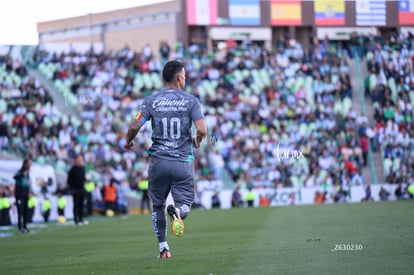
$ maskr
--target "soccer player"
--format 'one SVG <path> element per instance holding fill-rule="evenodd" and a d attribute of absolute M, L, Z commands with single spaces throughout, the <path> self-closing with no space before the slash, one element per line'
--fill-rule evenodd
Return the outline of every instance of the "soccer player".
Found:
<path fill-rule="evenodd" d="M 194 174 L 193 147 L 198 148 L 207 134 L 207 130 L 204 117 L 201 110 L 201 105 L 196 97 L 181 90 L 185 87 L 185 66 L 183 62 L 176 60 L 171 60 L 165 64 L 162 72 L 165 88 L 151 95 L 144 100 L 141 110 L 130 125 L 128 131 L 125 149 L 130 150 L 134 144 L 133 140 L 146 121 L 150 120 L 153 131 L 152 138 L 153 143 L 148 152 L 150 156 L 149 174 L 148 178 L 149 184 L 148 193 L 153 203 L 152 212 L 152 221 L 154 231 L 159 243 L 160 258 L 170 258 L 171 254 L 166 238 L 166 230 L 167 224 L 165 210 L 167 196 L 171 190 L 174 204 L 167 207 L 167 212 L 170 218 L 172 231 L 175 236 L 180 237 L 184 234 L 184 225 L 182 220 L 187 217 L 194 199 L 194 189 L 193 180 Z M 196 136 L 192 136 L 191 129 L 193 121 L 196 128 Z"/>

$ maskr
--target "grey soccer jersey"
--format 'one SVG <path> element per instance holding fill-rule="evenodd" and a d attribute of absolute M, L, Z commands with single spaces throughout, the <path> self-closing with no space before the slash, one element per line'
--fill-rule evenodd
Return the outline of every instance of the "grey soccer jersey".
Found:
<path fill-rule="evenodd" d="M 194 159 L 193 154 L 191 128 L 193 122 L 203 118 L 200 103 L 196 97 L 180 90 L 168 89 L 155 93 L 144 100 L 141 110 L 141 115 L 136 116 L 144 122 L 151 119 L 152 130 L 153 128 L 152 139 L 153 143 L 148 153 L 154 157 L 172 160 L 191 161 Z"/>

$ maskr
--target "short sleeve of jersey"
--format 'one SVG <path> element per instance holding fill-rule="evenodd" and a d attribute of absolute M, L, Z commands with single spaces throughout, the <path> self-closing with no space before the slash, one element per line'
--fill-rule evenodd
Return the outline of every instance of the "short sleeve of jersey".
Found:
<path fill-rule="evenodd" d="M 191 112 L 191 117 L 192 121 L 196 121 L 201 119 L 205 117 L 204 116 L 202 112 L 201 105 L 198 99 L 196 98 L 194 99 L 195 103 L 193 105 Z"/>
<path fill-rule="evenodd" d="M 141 121 L 139 122 L 144 123 L 149 120 L 150 120 L 150 111 L 148 105 L 148 101 L 149 100 L 145 99 L 141 107 L 141 109 L 137 114 L 135 118 L 135 119 Z"/>

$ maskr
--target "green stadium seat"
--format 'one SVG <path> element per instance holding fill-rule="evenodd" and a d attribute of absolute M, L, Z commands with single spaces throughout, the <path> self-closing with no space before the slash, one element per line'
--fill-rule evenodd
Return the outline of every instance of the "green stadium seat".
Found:
<path fill-rule="evenodd" d="M 318 179 L 319 178 L 324 179 L 328 174 L 328 172 L 326 170 L 322 169 L 321 169 L 319 173 Z"/>
<path fill-rule="evenodd" d="M 140 162 L 136 162 L 135 161 L 133 170 L 137 171 L 138 170 L 140 169 L 141 165 L 141 163 Z"/>
<path fill-rule="evenodd" d="M 44 156 L 43 155 L 39 155 L 35 160 L 36 163 L 41 164 L 45 164 L 46 162 L 46 160 Z"/>
<path fill-rule="evenodd" d="M 65 90 L 58 90 L 60 93 L 61 91 L 61 93 L 64 98 L 65 104 L 72 105 L 72 106 L 77 104 L 76 96 L 74 94 Z"/>
<path fill-rule="evenodd" d="M 113 158 L 115 162 L 119 162 L 123 159 L 122 158 L 121 154 L 117 153 L 114 153 Z"/>
<path fill-rule="evenodd" d="M 245 69 L 241 71 L 243 78 L 247 77 L 251 75 L 250 70 Z"/>
<path fill-rule="evenodd" d="M 296 80 L 294 87 L 293 85 L 294 89 L 293 92 L 295 92 L 305 85 L 305 78 L 303 77 L 297 77 Z"/>
<path fill-rule="evenodd" d="M 60 79 L 58 79 L 54 81 L 54 85 L 56 88 L 57 89 L 60 91 L 62 90 L 64 85 L 62 80 Z"/>
<path fill-rule="evenodd" d="M 46 116 L 44 118 L 44 124 L 47 129 L 49 129 L 53 124 L 53 122 L 51 118 Z"/>
<path fill-rule="evenodd" d="M 201 82 L 201 86 L 204 88 L 206 95 L 214 96 L 214 88 L 213 90 L 210 84 L 209 85 L 209 80 L 205 80 Z"/>
<path fill-rule="evenodd" d="M 142 76 L 143 81 L 144 85 L 145 88 L 150 89 L 152 88 L 152 82 L 150 77 L 148 73 L 144 73 Z"/>
<path fill-rule="evenodd" d="M 306 79 L 304 88 L 306 92 L 306 98 L 307 104 L 309 104 L 310 105 L 312 110 L 315 111 L 316 107 L 314 98 L 313 85 L 313 80 L 307 80 Z"/>
<path fill-rule="evenodd" d="M 336 83 L 339 79 L 339 76 L 335 74 L 336 75 L 332 75 L 331 77 L 331 81 L 332 83 Z"/>
<path fill-rule="evenodd" d="M 299 127 L 299 133 L 300 133 L 302 137 L 307 137 L 308 133 L 308 127 L 305 123 L 301 123 Z"/>
<path fill-rule="evenodd" d="M 396 172 L 398 171 L 400 167 L 401 159 L 399 158 L 395 158 L 392 163 L 393 171 Z"/>
<path fill-rule="evenodd" d="M 193 58 L 192 61 L 193 65 L 196 70 L 199 70 L 201 66 L 201 63 L 199 59 Z"/>
<path fill-rule="evenodd" d="M 251 69 L 251 74 L 254 80 L 254 83 L 260 91 L 261 87 L 262 89 L 264 85 L 259 74 L 259 71 L 257 69 L 253 69 L 252 71 Z"/>
<path fill-rule="evenodd" d="M 107 116 L 110 121 L 114 121 L 114 115 L 112 112 L 108 111 L 106 112 L 107 114 Z M 117 116 L 117 119 L 115 121 L 120 121 L 119 116 Z"/>
<path fill-rule="evenodd" d="M 209 80 L 208 80 L 206 81 L 205 82 L 205 83 L 207 90 L 210 95 L 211 96 L 215 96 L 216 92 L 215 91 L 216 85 L 217 87 L 217 82 Z"/>
<path fill-rule="evenodd" d="M 414 106 L 414 91 L 410 91 L 409 93 L 409 97 L 411 102 L 411 105 Z"/>
<path fill-rule="evenodd" d="M 71 78 L 67 78 L 65 79 L 64 79 L 63 83 L 66 88 L 70 88 L 72 85 L 73 84 L 73 80 Z"/>
<path fill-rule="evenodd" d="M 110 145 L 106 143 L 103 145 L 104 150 L 108 152 L 111 150 Z"/>
<path fill-rule="evenodd" d="M 39 72 L 40 71 L 44 76 L 45 74 L 45 67 L 46 67 L 44 63 L 40 63 L 37 68 Z"/>
<path fill-rule="evenodd" d="M 261 93 L 261 89 L 259 84 L 255 82 L 253 82 L 252 84 L 251 82 L 250 88 L 253 90 L 254 94 L 258 94 L 257 95 Z"/>
<path fill-rule="evenodd" d="M 333 108 L 334 115 L 335 114 L 341 114 L 345 113 L 343 111 L 343 105 L 341 101 L 337 100 L 338 101 L 335 101 Z"/>
<path fill-rule="evenodd" d="M 298 188 L 302 187 L 302 182 L 301 182 L 299 177 L 295 176 L 291 176 L 290 179 L 291 182 L 293 187 Z"/>
<path fill-rule="evenodd" d="M 388 85 L 391 91 L 391 95 L 393 100 L 395 100 L 397 95 L 397 87 L 394 79 L 393 78 L 389 78 L 387 82 Z"/>
<path fill-rule="evenodd" d="M 325 111 L 326 107 L 325 109 L 326 106 L 322 104 L 319 106 L 319 110 L 322 112 L 326 112 Z"/>
<path fill-rule="evenodd" d="M 390 160 L 392 159 L 386 158 L 383 161 L 383 165 L 385 174 L 388 175 L 388 173 L 390 169 L 391 166 L 392 168 L 393 162 Z"/>
<path fill-rule="evenodd" d="M 48 79 L 52 79 L 53 77 L 53 73 L 52 71 L 52 75 L 50 71 L 49 65 L 46 65 L 45 63 L 45 65 L 41 72 L 42 72 L 43 75 Z"/>
<path fill-rule="evenodd" d="M 0 96 L 0 98 L 2 98 L 6 100 L 7 101 L 11 100 L 12 94 L 11 95 L 11 90 L 7 89 L 3 90 Z"/>
<path fill-rule="evenodd" d="M 20 76 L 18 76 L 14 71 L 9 74 L 9 79 L 16 84 L 17 87 L 21 85 L 22 80 Z"/>
<path fill-rule="evenodd" d="M 33 122 L 35 118 L 35 114 L 32 112 L 27 112 L 26 117 L 27 115 L 28 120 L 31 122 Z"/>
<path fill-rule="evenodd" d="M 307 171 L 309 171 L 309 161 L 308 159 L 304 157 L 305 158 L 300 158 L 298 161 L 299 164 L 303 166 L 306 170 Z"/>
<path fill-rule="evenodd" d="M 5 112 L 7 109 L 8 104 L 7 103 L 4 99 L 0 98 L 0 113 L 3 112 Z"/>
<path fill-rule="evenodd" d="M 234 70 L 233 73 L 234 78 L 239 82 L 241 82 L 243 80 L 243 76 L 241 71 L 239 70 Z"/>
<path fill-rule="evenodd" d="M 54 116 L 53 118 L 52 116 L 52 121 L 54 125 L 57 125 L 59 123 L 60 117 L 58 116 Z"/>
<path fill-rule="evenodd" d="M 253 89 L 249 88 L 246 87 L 243 92 L 243 93 L 245 97 L 250 97 L 248 96 L 252 95 L 252 90 Z"/>
<path fill-rule="evenodd" d="M 137 74 L 134 80 L 134 85 L 139 91 L 143 86 L 144 88 L 144 83 L 142 77 L 142 75 L 141 74 Z"/>
<path fill-rule="evenodd" d="M 341 73 L 349 73 L 349 66 L 340 66 L 340 69 Z"/>
<path fill-rule="evenodd" d="M 120 85 L 123 86 L 125 85 L 125 79 L 123 78 L 119 78 L 118 80 Z"/>
<path fill-rule="evenodd" d="M 157 73 L 152 73 L 151 76 L 153 83 L 154 87 L 157 89 L 161 89 L 162 87 L 162 83 L 160 75 Z"/>
<path fill-rule="evenodd" d="M 204 98 L 206 95 L 206 90 L 204 86 L 200 84 L 200 85 L 197 86 L 197 90 L 201 98 Z"/>
<path fill-rule="evenodd" d="M 312 131 L 318 130 L 316 129 L 318 128 L 316 124 L 317 123 L 312 122 L 308 124 L 308 134 L 310 135 Z"/>
<path fill-rule="evenodd" d="M 102 181 L 102 177 L 101 176 L 98 172 L 94 171 L 90 171 L 87 173 L 87 177 L 89 177 L 92 181 L 97 182 L 98 182 Z"/>
<path fill-rule="evenodd" d="M 352 102 L 350 98 L 349 97 L 345 97 L 343 100 L 343 108 L 342 112 L 343 116 L 347 116 L 347 115 L 349 112 L 352 106 Z"/>
<path fill-rule="evenodd" d="M 55 165 L 55 168 L 57 172 L 66 173 L 67 171 L 67 167 L 66 163 L 62 160 L 58 160 Z"/>
<path fill-rule="evenodd" d="M 374 74 L 370 74 L 369 83 L 369 89 L 372 90 L 373 90 L 373 89 L 376 85 L 377 82 L 376 77 Z"/>
<path fill-rule="evenodd" d="M 11 115 L 6 115 L 7 119 L 8 126 L 9 125 L 13 124 L 12 123 L 13 117 L 15 116 Z"/>
<path fill-rule="evenodd" d="M 79 144 L 77 144 L 74 149 L 74 151 L 77 153 L 75 154 L 79 154 L 81 152 L 82 146 Z"/>
<path fill-rule="evenodd" d="M 282 144 L 289 144 L 290 142 L 290 137 L 287 133 L 283 133 L 281 136 L 280 140 Z"/>
<path fill-rule="evenodd" d="M 69 119 L 67 115 L 63 115 L 61 118 L 61 122 L 65 125 L 68 125 Z"/>
<path fill-rule="evenodd" d="M 277 130 L 278 129 L 280 128 L 280 121 L 278 120 L 274 120 L 273 123 L 273 124 Z"/>
<path fill-rule="evenodd" d="M 374 58 L 374 54 L 370 51 L 366 54 L 366 60 L 369 61 Z"/>
<path fill-rule="evenodd" d="M 264 69 L 260 69 L 262 70 L 259 70 L 259 75 L 263 84 L 266 86 L 270 86 L 271 84 L 270 74 L 268 70 Z"/>

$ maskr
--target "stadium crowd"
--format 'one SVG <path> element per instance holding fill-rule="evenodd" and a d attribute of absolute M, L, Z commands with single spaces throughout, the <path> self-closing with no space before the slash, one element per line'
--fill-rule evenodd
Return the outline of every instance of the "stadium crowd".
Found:
<path fill-rule="evenodd" d="M 327 40 L 317 41 L 310 47 L 304 48 L 293 39 L 278 41 L 272 53 L 257 44 L 246 41 L 239 45 L 231 41 L 220 43 L 214 53 L 209 53 L 195 44 L 186 49 L 178 44 L 172 47 L 164 43 L 157 52 L 147 45 L 140 52 L 127 48 L 119 52 L 97 53 L 92 49 L 85 53 L 73 52 L 58 54 L 37 50 L 34 56 L 34 63 L 39 71 L 49 78 L 63 95 L 66 103 L 76 107 L 80 117 L 59 112 L 45 90 L 35 79 L 28 77 L 21 62 L 5 56 L 0 57 L 0 67 L 3 79 L 1 86 L 0 113 L 9 133 L 0 140 L 2 148 L 23 155 L 32 154 L 37 162 L 53 164 L 57 171 L 66 173 L 75 154 L 84 154 L 86 170 L 100 183 L 105 184 L 114 179 L 120 183 L 125 191 L 136 188 L 139 181 L 147 176 L 146 149 L 149 145 L 151 133 L 148 125 L 140 134 L 134 153 L 123 150 L 127 123 L 134 116 L 145 96 L 162 87 L 159 75 L 163 60 L 170 58 L 179 58 L 185 61 L 188 81 L 186 89 L 197 96 L 204 107 L 209 133 L 208 142 L 196 154 L 197 183 L 199 191 L 207 189 L 220 189 L 227 174 L 240 187 L 295 187 L 318 186 L 325 190 L 342 190 L 352 185 L 363 184 L 361 170 L 367 161 L 367 139 L 376 140 L 372 136 L 363 134 L 362 128 L 367 127 L 367 118 L 354 112 L 351 105 L 353 90 L 350 83 L 348 61 L 348 51 L 339 44 L 333 44 Z"/>
<path fill-rule="evenodd" d="M 255 44 L 249 47 L 224 48 L 212 56 L 202 52 L 193 46 L 188 53 L 179 48 L 171 57 L 186 60 L 189 79 L 189 90 L 198 95 L 206 110 L 206 116 L 212 136 L 216 138 L 217 145 L 203 151 L 198 163 L 202 175 L 220 179 L 223 168 L 227 169 L 236 181 L 240 178 L 250 182 L 255 186 L 292 185 L 291 177 L 300 174 L 318 176 L 321 170 L 328 172 L 333 169 L 334 159 L 355 155 L 360 160 L 359 143 L 355 136 L 356 113 L 352 111 L 349 99 L 352 95 L 345 55 L 324 41 L 305 51 L 295 41 L 288 41 L 281 44 L 275 56 Z M 58 112 L 50 101 L 50 107 L 35 110 L 34 115 L 58 118 L 44 125 L 48 132 L 40 133 L 36 130 L 25 134 L 34 139 L 30 147 L 35 156 L 45 157 L 47 162 L 62 161 L 67 162 L 75 153 L 83 153 L 86 157 L 88 170 L 94 170 L 105 175 L 111 170 L 117 170 L 121 180 L 130 172 L 145 173 L 146 167 L 135 160 L 136 156 L 144 156 L 150 132 L 146 131 L 135 154 L 122 151 L 124 127 L 122 122 L 131 118 L 145 96 L 156 86 L 137 85 L 136 75 L 160 72 L 161 64 L 146 46 L 140 54 L 128 49 L 117 53 L 97 54 L 92 51 L 86 54 L 73 53 L 57 55 L 39 51 L 35 58 L 39 65 L 43 64 L 55 67 L 51 80 L 69 82 L 71 92 L 87 99 L 82 103 L 76 102 L 81 109 L 82 123 L 74 122 Z M 302 150 L 307 163 L 298 168 L 289 160 L 276 165 L 276 145 L 280 142 L 283 148 Z M 294 172 L 301 169 L 311 173 Z M 348 146 L 352 147 L 346 150 L 337 149 Z M 201 91 L 202 84 L 208 87 Z M 215 90 L 212 94 L 210 85 Z"/>
<path fill-rule="evenodd" d="M 408 185 L 414 183 L 414 139 L 414 122 L 413 118 L 414 90 L 413 46 L 414 38 L 410 35 L 397 35 L 382 43 L 371 42 L 366 50 L 366 57 L 368 74 L 365 80 L 365 91 L 375 110 L 374 116 L 375 124 L 375 137 L 374 148 L 380 151 L 383 159 L 385 178 L 385 182 L 398 184 L 404 188 L 408 188 Z M 402 190 L 402 194 L 407 193 L 406 190 Z"/>

